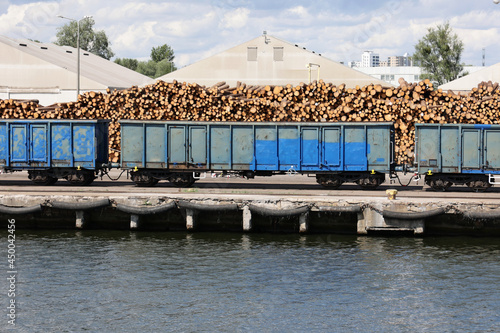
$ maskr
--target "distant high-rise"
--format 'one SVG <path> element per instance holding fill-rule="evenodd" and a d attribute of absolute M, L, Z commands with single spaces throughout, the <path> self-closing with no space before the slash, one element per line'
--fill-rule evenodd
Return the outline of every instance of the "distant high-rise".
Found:
<path fill-rule="evenodd" d="M 362 55 L 361 63 L 361 67 L 379 67 L 380 63 L 380 61 L 379 54 L 377 54 L 372 51 L 364 51 Z"/>

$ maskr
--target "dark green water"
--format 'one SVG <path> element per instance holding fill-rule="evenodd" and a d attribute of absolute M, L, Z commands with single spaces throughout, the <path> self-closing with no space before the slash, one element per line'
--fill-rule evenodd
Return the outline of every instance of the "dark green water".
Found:
<path fill-rule="evenodd" d="M 50 232 L 17 230 L 16 235 L 16 331 L 27 332 L 330 332 L 500 332 L 500 240 L 496 238 L 391 238 L 344 236 L 202 233 L 160 233 L 93 231 Z M 7 327 L 7 234 L 2 231 L 3 275 L 1 281 L 3 310 L 1 327 Z"/>

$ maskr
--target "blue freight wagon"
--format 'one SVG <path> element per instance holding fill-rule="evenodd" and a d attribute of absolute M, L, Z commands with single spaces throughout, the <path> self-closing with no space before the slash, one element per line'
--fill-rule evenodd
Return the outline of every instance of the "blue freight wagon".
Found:
<path fill-rule="evenodd" d="M 426 174 L 425 182 L 435 190 L 445 190 L 454 184 L 466 185 L 475 191 L 485 190 L 493 184 L 500 176 L 500 125 L 447 124 L 415 124 L 415 161 L 419 174 Z"/>
<path fill-rule="evenodd" d="M 374 188 L 385 181 L 385 174 L 390 173 L 393 167 L 393 123 L 287 123 L 219 122 L 145 121 L 121 120 L 121 168 L 131 170 L 131 179 L 137 184 L 143 186 L 153 186 L 160 180 L 169 180 L 177 186 L 191 186 L 201 172 L 235 173 L 248 178 L 288 173 L 314 174 L 321 185 L 335 188 L 346 182 L 355 182 L 364 188 Z"/>
<path fill-rule="evenodd" d="M 88 185 L 94 180 L 97 172 L 106 168 L 108 161 L 108 126 L 109 120 L 14 120 L 0 119 L 0 168 L 7 172 L 27 170 L 31 180 L 37 184 L 48 185 L 55 183 L 59 178 L 64 178 L 73 184 Z"/>

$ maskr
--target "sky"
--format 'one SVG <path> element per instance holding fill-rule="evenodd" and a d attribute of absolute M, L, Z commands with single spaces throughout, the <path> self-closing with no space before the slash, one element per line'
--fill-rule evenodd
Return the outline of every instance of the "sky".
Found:
<path fill-rule="evenodd" d="M 44 42 L 55 42 L 57 29 L 69 21 L 57 17 L 60 15 L 75 19 L 90 15 L 95 21 L 95 29 L 104 30 L 111 42 L 111 47 L 116 57 L 123 58 L 149 59 L 151 48 L 165 44 L 171 45 L 175 53 L 175 63 L 178 68 L 185 66 L 260 36 L 265 30 L 270 35 L 307 48 L 333 60 L 345 63 L 361 59 L 362 51 L 369 50 L 379 54 L 382 61 L 393 55 L 413 54 L 415 45 L 430 29 L 448 21 L 453 30 L 464 43 L 462 62 L 468 65 L 481 66 L 484 48 L 486 67 L 500 62 L 500 4 L 496 5 L 492 0 L 327 0 L 300 1 L 294 0 L 174 0 L 168 1 L 146 0 L 60 0 L 56 1 L 0 0 L 0 35 L 15 38 L 27 38 Z"/>

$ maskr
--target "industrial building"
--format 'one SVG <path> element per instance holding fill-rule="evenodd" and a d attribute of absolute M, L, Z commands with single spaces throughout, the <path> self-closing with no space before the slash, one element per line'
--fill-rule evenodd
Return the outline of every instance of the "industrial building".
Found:
<path fill-rule="evenodd" d="M 51 43 L 39 43 L 24 39 L 18 40 L 0 36 L 0 99 L 37 99 L 40 104 L 45 106 L 61 102 L 75 101 L 77 97 L 78 68 L 77 49 L 66 46 L 62 47 Z M 80 93 L 88 91 L 104 92 L 108 89 L 126 89 L 136 85 L 142 85 L 150 81 L 150 78 L 86 51 L 80 50 Z"/>
<path fill-rule="evenodd" d="M 321 79 L 326 82 L 336 85 L 344 84 L 348 87 L 363 86 L 371 84 L 380 84 L 386 86 L 391 85 L 386 82 L 350 68 L 340 63 L 329 59 L 315 52 L 264 33 L 263 35 L 215 55 L 158 78 L 167 82 L 175 80 L 209 86 L 224 81 L 231 86 L 236 86 L 238 81 L 251 85 L 297 85 Z"/>
<path fill-rule="evenodd" d="M 442 90 L 446 91 L 450 90 L 456 93 L 465 93 L 470 92 L 473 88 L 477 87 L 479 83 L 484 82 L 492 81 L 493 83 L 500 82 L 500 63 L 498 63 L 488 67 L 464 67 L 464 71 L 470 73 L 467 75 L 439 86 Z"/>

